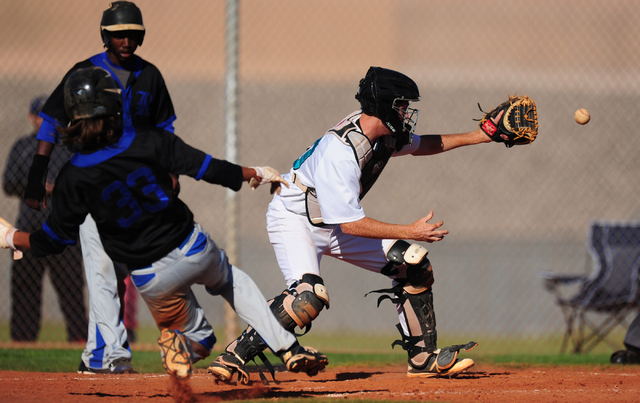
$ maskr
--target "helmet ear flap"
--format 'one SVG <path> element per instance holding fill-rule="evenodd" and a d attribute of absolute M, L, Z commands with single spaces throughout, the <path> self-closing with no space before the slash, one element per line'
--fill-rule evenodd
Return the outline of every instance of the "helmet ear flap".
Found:
<path fill-rule="evenodd" d="M 359 93 L 358 92 L 355 96 L 356 99 L 360 102 L 361 106 L 361 108 L 365 113 L 369 113 L 370 107 L 370 102 Z"/>
<path fill-rule="evenodd" d="M 106 30 L 101 29 L 101 35 L 103 43 L 103 47 L 106 49 L 108 49 L 110 44 L 110 38 Z"/>

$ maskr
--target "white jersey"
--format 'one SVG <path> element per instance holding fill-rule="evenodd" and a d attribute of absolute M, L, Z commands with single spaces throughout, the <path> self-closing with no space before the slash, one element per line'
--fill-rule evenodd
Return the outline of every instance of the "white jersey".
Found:
<path fill-rule="evenodd" d="M 286 209 L 294 213 L 302 215 L 306 215 L 305 193 L 293 183 L 294 173 L 303 185 L 315 188 L 322 215 L 323 223 L 328 224 L 338 224 L 358 221 L 366 216 L 360 203 L 361 183 L 362 173 L 352 147 L 337 136 L 330 130 L 312 145 L 295 163 L 289 174 L 285 174 L 285 178 L 291 185 L 290 189 L 283 187 L 279 197 Z M 331 130 L 338 130 L 346 124 L 354 123 L 358 131 L 362 133 L 359 124 L 359 120 L 362 115 L 361 110 L 350 114 Z M 391 156 L 397 156 L 410 154 L 416 150 L 420 144 L 420 137 L 414 134 L 412 144 L 405 146 L 400 152 L 396 152 Z"/>

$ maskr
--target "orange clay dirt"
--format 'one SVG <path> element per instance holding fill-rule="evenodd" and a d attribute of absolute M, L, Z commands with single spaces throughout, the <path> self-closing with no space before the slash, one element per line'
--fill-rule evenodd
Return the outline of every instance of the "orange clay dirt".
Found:
<path fill-rule="evenodd" d="M 88 375 L 69 373 L 0 372 L 0 402 L 102 402 L 212 402 L 253 399 L 275 399 L 282 401 L 288 398 L 380 399 L 400 401 L 467 402 L 517 402 L 521 403 L 576 402 L 640 402 L 640 366 L 541 366 L 477 364 L 468 371 L 451 379 L 443 378 L 407 378 L 405 366 L 399 365 L 380 367 L 329 367 L 323 372 L 312 378 L 305 375 L 277 371 L 276 378 L 279 382 L 265 386 L 260 382 L 258 373 L 252 368 L 250 385 L 216 384 L 211 376 L 203 369 L 197 369 L 189 380 L 181 382 L 166 374 Z"/>

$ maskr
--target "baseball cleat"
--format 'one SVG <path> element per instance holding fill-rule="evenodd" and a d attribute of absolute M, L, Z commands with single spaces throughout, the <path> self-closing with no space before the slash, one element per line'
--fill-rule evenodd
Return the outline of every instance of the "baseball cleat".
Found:
<path fill-rule="evenodd" d="M 108 368 L 97 368 L 87 367 L 83 360 L 81 362 L 78 369 L 78 374 L 117 374 L 134 373 L 133 367 L 128 359 L 124 358 L 120 358 L 115 360 L 110 363 Z"/>
<path fill-rule="evenodd" d="M 192 366 L 190 354 L 188 350 L 184 336 L 178 331 L 170 329 L 166 329 L 161 332 L 158 342 L 161 352 L 163 366 L 166 372 L 170 374 L 174 372 L 179 379 L 185 379 L 189 378 L 192 372 Z"/>
<path fill-rule="evenodd" d="M 474 366 L 474 360 L 467 358 L 463 359 L 456 359 L 454 365 L 447 369 L 438 369 L 436 365 L 436 359 L 429 360 L 426 368 L 420 370 L 409 365 L 407 375 L 409 378 L 420 377 L 451 377 L 463 372 Z"/>
<path fill-rule="evenodd" d="M 628 350 L 621 350 L 613 353 L 609 360 L 613 364 L 640 364 L 640 354 L 634 351 Z"/>
<path fill-rule="evenodd" d="M 297 342 L 289 349 L 280 356 L 288 371 L 296 373 L 303 372 L 310 376 L 315 376 L 328 365 L 328 358 L 323 354 L 319 352 L 314 348 L 301 346 Z"/>
<path fill-rule="evenodd" d="M 216 382 L 230 383 L 234 374 L 238 372 L 238 381 L 244 384 L 248 384 L 250 378 L 244 367 L 244 363 L 236 356 L 229 352 L 224 352 L 213 361 L 208 368 L 208 372 L 216 378 Z"/>

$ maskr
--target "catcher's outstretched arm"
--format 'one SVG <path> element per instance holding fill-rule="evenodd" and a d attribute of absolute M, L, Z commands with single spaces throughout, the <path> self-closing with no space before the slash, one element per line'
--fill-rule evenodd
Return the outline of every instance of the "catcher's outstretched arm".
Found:
<path fill-rule="evenodd" d="M 434 214 L 432 210 L 428 215 L 408 225 L 386 223 L 367 217 L 354 222 L 340 224 L 341 229 L 345 234 L 367 238 L 382 239 L 409 239 L 431 243 L 441 241 L 450 231 L 439 229 L 444 225 L 443 221 L 438 222 L 433 224 L 429 223 Z"/>
<path fill-rule="evenodd" d="M 420 135 L 420 145 L 416 151 L 411 154 L 415 156 L 433 155 L 448 151 L 459 147 L 484 143 L 488 143 L 493 141 L 479 128 L 474 131 L 466 133 L 442 135 Z M 502 110 L 496 117 L 491 119 L 497 124 L 500 120 L 504 112 Z"/>

